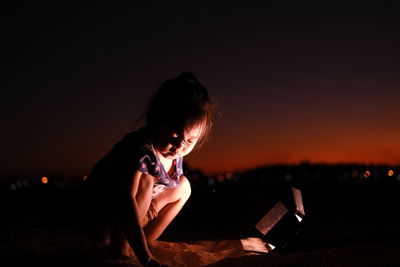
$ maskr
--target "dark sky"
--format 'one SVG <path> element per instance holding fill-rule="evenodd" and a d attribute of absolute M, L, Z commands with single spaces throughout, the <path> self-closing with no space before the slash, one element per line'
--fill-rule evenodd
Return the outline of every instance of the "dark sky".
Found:
<path fill-rule="evenodd" d="M 187 70 L 193 70 L 217 100 L 222 115 L 216 123 L 211 141 L 199 153 L 187 160 L 191 165 L 207 171 L 224 171 L 242 169 L 264 164 L 295 163 L 303 161 L 332 163 L 345 162 L 400 164 L 400 127 L 398 116 L 400 112 L 400 35 L 399 4 L 384 4 L 380 1 L 359 4 L 311 5 L 297 3 L 237 1 L 195 1 L 164 1 L 138 4 L 133 1 L 118 1 L 57 5 L 40 4 L 31 1 L 26 4 L 10 5 L 1 7 L 2 22 L 1 79 L 1 176 L 5 177 L 13 173 L 21 175 L 49 175 L 54 174 L 85 175 L 99 158 L 132 127 L 134 122 L 144 111 L 148 98 L 165 79 L 172 78 Z"/>

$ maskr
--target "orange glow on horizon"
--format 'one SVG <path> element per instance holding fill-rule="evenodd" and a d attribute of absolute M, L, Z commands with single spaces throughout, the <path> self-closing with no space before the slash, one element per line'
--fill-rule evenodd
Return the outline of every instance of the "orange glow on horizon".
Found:
<path fill-rule="evenodd" d="M 400 165 L 400 143 L 393 139 L 388 141 L 380 135 L 376 136 L 366 137 L 356 133 L 343 131 L 339 133 L 332 132 L 328 135 L 322 133 L 315 133 L 314 137 L 310 136 L 306 133 L 299 132 L 288 134 L 286 133 L 281 136 L 270 136 L 266 133 L 264 138 L 250 138 L 245 137 L 234 139 L 230 137 L 215 141 L 206 146 L 199 154 L 192 158 L 185 159 L 191 167 L 198 168 L 208 173 L 224 173 L 244 170 L 267 165 L 290 164 L 298 164 L 303 162 L 307 162 L 311 164 L 354 164 L 395 166 Z M 248 140 L 253 140 L 250 146 Z"/>

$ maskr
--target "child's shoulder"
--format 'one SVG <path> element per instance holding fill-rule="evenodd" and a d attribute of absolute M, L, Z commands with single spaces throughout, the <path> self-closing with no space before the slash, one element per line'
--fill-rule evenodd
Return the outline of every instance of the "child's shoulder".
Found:
<path fill-rule="evenodd" d="M 115 164 L 112 162 L 131 160 L 139 157 L 143 154 L 147 154 L 150 150 L 151 144 L 148 137 L 147 130 L 142 128 L 135 131 L 125 134 L 112 148 L 105 156 L 101 161 L 110 162 L 108 163 Z"/>
<path fill-rule="evenodd" d="M 140 148 L 144 148 L 150 145 L 151 143 L 149 138 L 149 134 L 147 128 L 141 128 L 137 130 L 127 133 L 118 143 L 118 144 L 122 144 L 130 146 L 134 146 L 140 149 Z"/>

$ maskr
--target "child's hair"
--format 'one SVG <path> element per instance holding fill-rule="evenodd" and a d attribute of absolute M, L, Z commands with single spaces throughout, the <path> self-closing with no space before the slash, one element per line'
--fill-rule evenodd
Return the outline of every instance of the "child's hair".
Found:
<path fill-rule="evenodd" d="M 153 137 L 156 138 L 162 134 L 174 132 L 183 137 L 184 131 L 195 125 L 200 125 L 203 129 L 202 134 L 198 141 L 197 147 L 201 147 L 210 135 L 211 129 L 213 123 L 214 107 L 214 102 L 209 95 L 206 87 L 202 85 L 194 74 L 190 72 L 184 72 L 174 79 L 166 80 L 157 91 L 149 103 L 147 111 L 144 116 L 148 127 Z"/>

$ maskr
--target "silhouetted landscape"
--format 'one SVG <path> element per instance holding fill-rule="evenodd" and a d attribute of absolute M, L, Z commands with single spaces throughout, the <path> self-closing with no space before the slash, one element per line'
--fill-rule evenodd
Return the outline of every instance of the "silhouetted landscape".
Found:
<path fill-rule="evenodd" d="M 398 246 L 400 235 L 400 220 L 398 203 L 400 203 L 400 167 L 373 165 L 318 165 L 306 163 L 296 165 L 286 165 L 266 166 L 235 173 L 222 173 L 206 176 L 200 171 L 186 166 L 186 174 L 192 182 L 192 195 L 188 203 L 162 236 L 160 241 L 171 242 L 191 242 L 213 240 L 236 240 L 248 237 L 263 237 L 253 226 L 280 200 L 286 202 L 290 195 L 290 187 L 301 189 L 306 217 L 296 244 L 290 250 L 278 252 L 290 255 L 303 252 L 312 252 L 363 245 L 374 246 Z M 22 266 L 29 262 L 60 266 L 68 266 L 68 259 L 81 259 L 77 256 L 82 254 L 91 246 L 81 241 L 85 239 L 81 232 L 82 216 L 82 187 L 86 177 L 15 177 L 10 178 L 2 185 L 1 200 L 1 257 L 12 266 Z M 398 255 L 394 255 L 389 261 L 400 262 Z M 272 253 L 262 257 L 274 257 Z M 67 243 L 66 237 L 70 238 Z"/>

